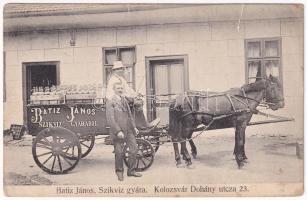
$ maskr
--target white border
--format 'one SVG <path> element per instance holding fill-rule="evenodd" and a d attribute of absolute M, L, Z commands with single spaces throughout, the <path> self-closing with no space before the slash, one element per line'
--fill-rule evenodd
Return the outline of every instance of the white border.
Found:
<path fill-rule="evenodd" d="M 239 4 L 244 3 L 261 3 L 268 4 L 272 3 L 277 4 L 279 3 L 284 4 L 294 4 L 296 3 L 306 5 L 304 1 L 294 0 L 281 0 L 277 1 L 271 0 L 247 0 L 243 1 L 239 0 L 228 0 L 230 1 L 222 0 L 164 0 L 165 1 L 159 0 L 88 0 L 86 1 L 78 0 L 18 0 L 1 0 L 0 3 L 1 10 L 0 19 L 1 24 L 0 29 L 0 47 L 3 52 L 3 11 L 5 4 L 10 3 L 183 3 L 190 4 L 194 3 L 196 4 L 200 3 L 217 4 L 228 3 L 226 4 L 235 3 Z M 1 189 L 0 194 L 0 198 L 5 199 L 12 199 L 12 197 L 5 197 L 3 190 L 3 134 L 1 134 L 0 155 L 0 172 L 1 170 L 0 179 L 0 185 Z M 1 105 L 0 108 L 0 118 L 2 122 L 0 126 L 3 131 L 3 69 L 1 67 L 0 86 Z M 258 200 L 267 199 L 285 199 L 281 197 L 240 197 L 240 199 L 254 199 Z M 305 114 L 307 110 L 306 105 L 306 89 L 307 83 L 304 78 L 304 126 L 306 122 Z M 306 58 L 306 53 L 305 49 L 306 45 L 305 38 L 307 28 L 304 23 L 304 61 Z M 284 197 L 287 199 L 306 199 L 307 197 L 306 192 L 305 192 L 303 196 L 297 197 Z M 13 197 L 13 199 L 42 199 L 37 197 Z M 237 199 L 237 197 L 231 197 L 227 198 L 219 197 L 213 197 L 217 200 L 224 199 Z M 110 197 L 106 198 L 102 197 L 95 197 L 89 199 L 115 199 L 115 197 Z M 306 179 L 306 163 L 304 158 L 304 183 Z M 43 199 L 66 199 L 68 198 L 52 197 L 51 196 Z M 0 62 L 2 67 L 3 59 L 3 55 L 4 54 L 0 53 Z M 146 198 L 149 199 L 178 199 L 176 198 L 156 198 Z M 84 199 L 88 197 L 73 197 L 73 199 Z M 128 197 L 124 199 L 140 199 L 136 197 Z M 306 144 L 305 129 L 304 130 L 304 144 Z M 307 73 L 304 69 L 304 76 L 305 78 Z M 196 199 L 194 198 L 182 198 L 185 199 Z M 306 14 L 304 17 L 304 21 L 306 21 Z M 123 199 L 123 198 L 116 197 L 116 199 Z M 306 191 L 306 186 L 304 185 L 304 190 Z M 306 155 L 306 152 L 303 154 Z"/>

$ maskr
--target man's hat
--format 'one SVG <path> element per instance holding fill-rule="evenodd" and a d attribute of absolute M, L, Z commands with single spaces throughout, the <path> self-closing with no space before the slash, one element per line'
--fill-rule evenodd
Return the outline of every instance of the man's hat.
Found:
<path fill-rule="evenodd" d="M 123 67 L 125 67 L 122 62 L 123 61 L 115 61 L 113 64 L 113 69 L 125 68 Z"/>

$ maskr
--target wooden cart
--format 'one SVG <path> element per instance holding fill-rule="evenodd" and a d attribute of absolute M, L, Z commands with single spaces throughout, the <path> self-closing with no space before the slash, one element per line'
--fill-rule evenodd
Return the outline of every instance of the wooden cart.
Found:
<path fill-rule="evenodd" d="M 100 135 L 109 136 L 109 129 L 106 122 L 106 114 L 104 104 L 96 104 L 90 101 L 85 102 L 79 101 L 74 101 L 55 104 L 51 104 L 46 101 L 39 104 L 29 104 L 27 107 L 27 126 L 30 134 L 36 138 L 33 139 L 32 152 L 34 160 L 41 169 L 50 174 L 64 174 L 74 169 L 77 165 L 80 159 L 85 157 L 90 153 L 94 146 L 95 142 L 95 136 Z M 157 150 L 157 144 L 152 145 L 146 138 L 150 139 L 149 135 L 157 131 L 155 127 L 150 130 L 141 130 L 137 142 L 139 150 L 137 156 L 137 170 L 142 171 L 150 167 L 154 161 L 155 149 Z M 124 160 L 126 165 L 129 157 L 129 148 L 125 145 L 124 150 L 125 155 Z"/>

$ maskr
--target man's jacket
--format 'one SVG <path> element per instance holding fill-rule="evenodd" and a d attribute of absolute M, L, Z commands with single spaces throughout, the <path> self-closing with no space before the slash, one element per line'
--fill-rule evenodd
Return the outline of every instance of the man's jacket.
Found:
<path fill-rule="evenodd" d="M 110 128 L 110 135 L 113 140 L 117 138 L 117 133 L 121 131 L 123 132 L 125 136 L 128 134 L 134 134 L 135 122 L 132 115 L 131 111 L 129 107 L 129 102 L 133 101 L 133 99 L 130 99 L 125 97 L 121 97 L 117 95 L 114 95 L 111 99 L 107 100 L 106 107 L 106 117 L 108 125 Z"/>

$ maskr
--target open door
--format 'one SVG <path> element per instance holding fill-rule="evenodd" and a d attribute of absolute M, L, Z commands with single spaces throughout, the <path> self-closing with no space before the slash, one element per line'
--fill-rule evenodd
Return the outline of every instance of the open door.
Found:
<path fill-rule="evenodd" d="M 60 81 L 59 72 L 59 63 L 57 62 L 43 62 L 41 63 L 24 63 L 23 66 L 23 94 L 24 116 L 24 121 L 26 124 L 27 118 L 26 105 L 28 104 L 30 100 L 31 90 L 35 87 L 42 87 L 44 88 L 48 86 L 49 87 L 53 85 L 59 85 Z"/>

